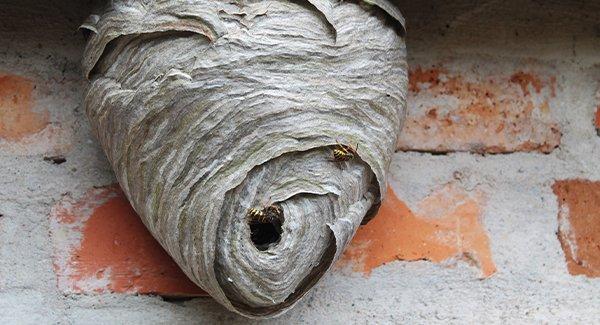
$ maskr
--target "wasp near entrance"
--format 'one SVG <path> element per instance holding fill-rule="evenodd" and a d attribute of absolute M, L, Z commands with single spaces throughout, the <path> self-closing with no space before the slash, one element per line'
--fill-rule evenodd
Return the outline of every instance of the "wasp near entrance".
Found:
<path fill-rule="evenodd" d="M 266 223 L 272 223 L 281 219 L 282 215 L 282 211 L 281 208 L 275 205 L 270 205 L 262 209 L 256 208 L 250 208 L 247 213 L 246 216 L 249 222 Z"/>
<path fill-rule="evenodd" d="M 344 162 L 349 161 L 353 159 L 359 154 L 357 154 L 358 146 L 358 142 L 355 148 L 353 148 L 349 146 L 338 143 L 337 143 L 336 147 L 333 149 L 333 153 L 334 161 L 339 162 Z"/>

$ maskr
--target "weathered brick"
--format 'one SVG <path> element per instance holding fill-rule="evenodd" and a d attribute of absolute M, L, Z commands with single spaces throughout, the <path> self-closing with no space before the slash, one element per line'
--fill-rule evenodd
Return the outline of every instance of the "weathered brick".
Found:
<path fill-rule="evenodd" d="M 27 78 L 11 74 L 0 74 L 0 149 L 16 154 L 32 154 L 63 155 L 71 149 L 70 132 L 64 129 L 59 122 L 51 122 L 49 110 L 37 106 L 35 95 L 37 87 L 35 82 Z"/>
<path fill-rule="evenodd" d="M 0 75 L 0 138 L 12 141 L 18 140 L 41 131 L 49 124 L 49 113 L 46 111 L 34 111 L 32 95 L 34 84 L 29 80 L 25 78 L 13 75 Z"/>
<path fill-rule="evenodd" d="M 59 290 L 65 293 L 103 293 L 107 292 L 122 293 L 157 294 L 176 297 L 205 295 L 204 291 L 191 282 L 145 227 L 118 186 L 113 186 L 89 190 L 81 199 L 75 200 L 68 195 L 53 207 L 50 216 L 52 237 L 54 248 L 53 262 L 58 281 Z"/>
<path fill-rule="evenodd" d="M 467 69 L 463 67 L 455 71 L 444 66 L 432 66 L 428 68 L 414 67 L 409 74 L 408 114 L 404 128 L 398 143 L 398 150 L 411 151 L 438 152 L 440 153 L 461 151 L 483 153 L 507 153 L 521 151 L 537 151 L 547 153 L 560 145 L 561 133 L 558 125 L 551 116 L 552 99 L 556 96 L 556 78 L 546 74 L 520 70 L 509 72 L 494 72 L 501 69 L 489 69 L 492 64 L 488 62 L 485 71 L 477 65 Z"/>
<path fill-rule="evenodd" d="M 558 237 L 564 252 L 569 273 L 575 275 L 585 275 L 589 277 L 600 277 L 600 182 L 594 182 L 586 180 L 575 179 L 556 181 L 552 188 L 557 197 L 559 206 L 558 221 L 559 226 Z"/>
<path fill-rule="evenodd" d="M 600 105 L 598 105 L 598 107 L 596 109 L 595 116 L 595 120 L 594 122 L 596 130 L 598 135 L 600 135 Z"/>
<path fill-rule="evenodd" d="M 374 268 L 396 260 L 410 261 L 425 260 L 446 265 L 452 265 L 458 260 L 463 260 L 479 268 L 482 277 L 488 277 L 494 274 L 496 270 L 492 257 L 487 234 L 480 222 L 481 206 L 483 199 L 481 194 L 470 194 L 455 185 L 448 185 L 432 193 L 432 194 L 419 203 L 414 212 L 389 189 L 387 197 L 384 201 L 377 216 L 366 225 L 360 228 L 344 254 L 338 266 L 345 267 L 352 264 L 352 270 L 369 274 Z"/>

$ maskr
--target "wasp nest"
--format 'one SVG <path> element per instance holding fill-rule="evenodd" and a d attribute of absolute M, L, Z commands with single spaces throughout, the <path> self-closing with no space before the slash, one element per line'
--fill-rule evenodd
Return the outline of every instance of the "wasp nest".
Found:
<path fill-rule="evenodd" d="M 356 1 L 312 0 L 194 0 L 114 1 L 101 14 L 92 16 L 82 27 L 90 33 L 82 65 L 90 86 L 85 100 L 86 112 L 123 189 L 145 225 L 191 279 L 225 307 L 249 317 L 271 316 L 289 308 L 321 278 L 339 256 L 363 220 L 373 214 L 386 189 L 386 174 L 404 116 L 407 79 L 402 17 L 396 8 L 385 0 Z"/>

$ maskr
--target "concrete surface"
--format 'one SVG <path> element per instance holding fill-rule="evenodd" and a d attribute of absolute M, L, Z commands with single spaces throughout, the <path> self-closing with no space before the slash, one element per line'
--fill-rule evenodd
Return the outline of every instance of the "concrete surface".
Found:
<path fill-rule="evenodd" d="M 347 255 L 336 270 L 324 278 L 292 312 L 265 323 L 506 323 L 600 323 L 600 279 L 570 273 L 557 235 L 559 206 L 552 188 L 555 181 L 579 178 L 594 181 L 600 180 L 597 158 L 600 152 L 600 141 L 594 126 L 594 113 L 599 103 L 597 95 L 600 78 L 600 1 L 442 1 L 402 2 L 403 12 L 408 22 L 409 63 L 412 71 L 438 69 L 447 75 L 478 85 L 499 81 L 498 96 L 502 96 L 512 75 L 522 72 L 542 80 L 554 77 L 556 82 L 536 95 L 535 81 L 526 82 L 521 90 L 509 88 L 514 99 L 505 111 L 492 104 L 475 114 L 455 115 L 473 119 L 473 123 L 506 118 L 501 112 L 529 111 L 527 122 L 515 116 L 505 121 L 518 121 L 504 150 L 495 150 L 486 128 L 468 135 L 472 139 L 455 144 L 452 131 L 442 150 L 418 147 L 418 133 L 394 158 L 390 182 L 398 200 L 378 217 L 411 216 L 417 223 L 416 240 L 446 250 L 442 253 L 399 247 L 397 251 L 387 247 L 384 254 L 367 260 L 364 252 L 378 252 L 376 248 L 361 248 Z M 95 187 L 111 185 L 116 181 L 81 111 L 84 82 L 78 64 L 84 42 L 76 28 L 94 6 L 94 2 L 61 0 L 45 1 L 8 1 L 0 3 L 0 75 L 9 76 L 0 118 L 11 123 L 0 123 L 0 322 L 22 324 L 39 323 L 254 323 L 230 313 L 206 297 L 188 300 L 166 299 L 154 295 L 118 293 L 66 293 L 58 289 L 54 263 L 56 252 L 50 232 L 52 208 L 68 195 L 78 199 Z M 445 226 L 444 220 L 461 220 L 470 215 L 469 232 L 462 229 L 449 230 L 444 234 L 457 236 L 454 244 L 432 237 L 430 227 Z M 428 80 L 422 80 L 410 101 L 430 107 L 448 104 L 436 97 Z M 519 146 L 513 142 L 527 143 L 526 137 L 533 135 L 543 144 L 549 125 L 559 127 L 559 147 Z M 459 91 L 451 87 L 440 93 L 451 100 L 480 100 L 464 82 Z M 367 225 L 354 243 L 368 245 L 379 235 L 368 232 L 378 227 Z M 538 101 L 531 112 L 522 107 L 541 98 L 549 103 L 546 111 Z M 460 206 L 466 201 L 466 210 L 446 211 L 447 206 Z M 417 115 L 430 110 L 412 105 Z M 58 156 L 64 156 L 67 162 L 55 164 Z M 429 233 L 419 237 L 418 232 L 425 228 Z M 470 244 L 462 242 L 464 238 L 474 238 Z"/>

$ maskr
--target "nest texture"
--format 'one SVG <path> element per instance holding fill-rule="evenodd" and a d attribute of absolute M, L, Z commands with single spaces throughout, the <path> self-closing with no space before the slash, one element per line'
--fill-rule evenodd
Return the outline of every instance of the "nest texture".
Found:
<path fill-rule="evenodd" d="M 273 316 L 291 307 L 331 267 L 366 216 L 372 215 L 386 191 L 386 173 L 404 117 L 407 73 L 402 17 L 395 6 L 386 1 L 280 0 L 233 1 L 195 0 L 116 1 L 97 15 L 92 15 L 82 27 L 90 32 L 82 66 L 90 84 L 85 101 L 87 115 L 126 195 L 148 229 L 193 281 L 228 309 L 250 317 Z M 279 208 L 278 220 L 253 227 L 248 218 L 249 208 L 264 212 L 270 204 Z M 344 162 L 335 160 L 332 152 L 339 144 L 357 149 L 355 157 Z M 273 237 L 253 238 L 261 232 Z"/>

